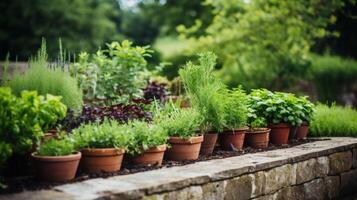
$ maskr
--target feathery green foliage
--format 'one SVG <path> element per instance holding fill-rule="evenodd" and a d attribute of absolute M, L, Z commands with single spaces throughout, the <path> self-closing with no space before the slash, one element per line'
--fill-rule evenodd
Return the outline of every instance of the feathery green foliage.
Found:
<path fill-rule="evenodd" d="M 136 155 L 141 154 L 144 150 L 168 143 L 167 142 L 168 137 L 166 129 L 164 129 L 161 125 L 157 124 L 151 124 L 151 125 L 145 122 L 137 121 L 132 121 L 134 122 L 129 122 L 129 125 L 131 129 L 130 134 L 130 138 L 128 144 L 128 150 L 127 152 L 132 155 Z"/>
<path fill-rule="evenodd" d="M 321 105 L 317 105 L 315 114 L 312 121 L 310 125 L 310 136 L 328 137 L 335 136 L 348 136 L 357 137 L 357 111 L 349 107 L 344 107 L 332 105 L 331 107 L 325 105 L 319 104 Z"/>
<path fill-rule="evenodd" d="M 242 88 L 236 88 L 232 90 L 227 90 L 227 92 L 223 100 L 225 101 L 225 128 L 232 129 L 239 128 L 245 126 L 247 122 L 248 106 L 248 97 Z"/>
<path fill-rule="evenodd" d="M 49 69 L 47 61 L 46 44 L 44 40 L 36 57 L 30 60 L 29 69 L 23 74 L 17 74 L 8 82 L 8 86 L 12 88 L 14 94 L 18 95 L 24 90 L 36 90 L 39 94 L 43 95 L 50 94 L 58 96 L 62 96 L 62 102 L 70 108 L 76 109 L 80 109 L 82 104 L 82 95 L 81 91 L 78 87 L 76 79 L 72 78 L 69 73 L 59 68 Z"/>

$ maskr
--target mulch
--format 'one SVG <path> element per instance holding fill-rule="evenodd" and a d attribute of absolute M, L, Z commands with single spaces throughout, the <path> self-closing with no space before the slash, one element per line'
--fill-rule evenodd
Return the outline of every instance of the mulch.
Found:
<path fill-rule="evenodd" d="M 192 161 L 170 161 L 164 160 L 161 166 L 147 166 L 133 165 L 129 163 L 124 159 L 122 166 L 120 171 L 112 173 L 104 172 L 99 173 L 87 174 L 78 169 L 77 175 L 75 179 L 67 182 L 61 183 L 52 183 L 40 181 L 35 179 L 34 175 L 30 175 L 14 176 L 6 177 L 5 181 L 8 187 L 4 189 L 0 189 L 0 194 L 13 193 L 20 192 L 26 190 L 34 190 L 49 189 L 55 186 L 70 183 L 81 181 L 94 178 L 105 178 L 120 175 L 124 175 L 147 171 L 163 168 L 167 168 L 195 163 L 196 162 L 205 161 L 215 159 L 220 159 L 230 157 L 243 155 L 244 154 L 260 152 L 293 147 L 301 144 L 313 142 L 323 140 L 321 139 L 306 139 L 304 140 L 293 140 L 289 141 L 289 144 L 280 146 L 274 146 L 273 144 L 269 144 L 269 147 L 265 149 L 255 149 L 248 147 L 243 148 L 243 150 L 234 151 L 230 151 L 222 150 L 217 147 L 211 156 L 200 156 L 198 160 Z"/>

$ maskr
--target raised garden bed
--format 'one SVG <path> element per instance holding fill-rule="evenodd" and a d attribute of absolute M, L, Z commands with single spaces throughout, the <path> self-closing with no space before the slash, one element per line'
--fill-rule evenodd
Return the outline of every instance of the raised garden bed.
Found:
<path fill-rule="evenodd" d="M 217 148 L 211 156 L 200 156 L 198 160 L 194 161 L 170 161 L 164 160 L 161 166 L 146 166 L 134 165 L 128 162 L 124 159 L 123 165 L 120 171 L 108 173 L 110 172 L 95 173 L 87 174 L 80 170 L 78 170 L 77 176 L 74 180 L 63 183 L 55 183 L 45 182 L 37 180 L 32 176 L 12 177 L 8 177 L 8 188 L 0 193 L 13 193 L 20 192 L 26 190 L 34 190 L 49 189 L 55 186 L 64 184 L 69 183 L 83 181 L 88 179 L 97 178 L 105 178 L 113 176 L 124 175 L 153 170 L 163 168 L 167 168 L 195 163 L 196 162 L 205 161 L 215 159 L 221 159 L 231 157 L 238 156 L 260 152 L 270 151 L 278 149 L 282 149 L 289 148 L 302 144 L 324 140 L 326 139 L 306 139 L 304 140 L 291 140 L 289 144 L 280 146 L 276 146 L 271 143 L 268 148 L 264 149 L 255 149 L 247 147 L 242 150 L 234 151 L 228 151 Z"/>

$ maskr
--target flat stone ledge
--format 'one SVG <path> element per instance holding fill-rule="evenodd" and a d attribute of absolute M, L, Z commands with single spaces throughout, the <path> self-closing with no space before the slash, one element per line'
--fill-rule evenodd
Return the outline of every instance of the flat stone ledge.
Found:
<path fill-rule="evenodd" d="M 250 154 L 222 159 L 205 161 L 178 167 L 166 168 L 150 171 L 127 175 L 118 176 L 107 178 L 90 179 L 90 180 L 57 186 L 49 190 L 31 191 L 15 194 L 0 196 L 0 199 L 23 199 L 24 195 L 29 199 L 55 199 L 58 197 L 68 199 L 123 199 L 140 198 L 146 195 L 150 196 L 160 193 L 168 192 L 185 188 L 189 186 L 202 185 L 206 185 L 210 188 L 217 181 L 234 178 L 244 174 L 265 170 L 269 172 L 270 169 L 287 164 L 293 164 L 298 162 L 305 161 L 319 157 L 328 156 L 335 153 L 345 151 L 352 151 L 357 148 L 357 138 L 330 138 L 330 140 L 317 141 L 300 145 L 290 148 Z M 256 188 L 251 188 L 252 191 L 260 190 Z M 237 179 L 238 186 L 242 180 Z M 267 190 L 275 191 L 274 187 Z M 203 192 L 197 190 L 197 194 Z M 296 181 L 296 176 L 293 180 Z"/>

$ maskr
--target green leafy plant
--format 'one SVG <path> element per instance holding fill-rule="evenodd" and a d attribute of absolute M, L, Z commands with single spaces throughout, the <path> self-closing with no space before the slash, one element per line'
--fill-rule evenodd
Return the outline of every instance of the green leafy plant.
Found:
<path fill-rule="evenodd" d="M 46 43 L 43 41 L 41 48 L 35 58 L 30 60 L 29 65 L 29 69 L 23 74 L 15 74 L 13 78 L 6 84 L 12 88 L 13 93 L 19 96 L 23 90 L 36 90 L 39 94 L 43 95 L 50 94 L 58 96 L 62 96 L 62 100 L 65 105 L 70 108 L 76 109 L 80 109 L 82 104 L 82 94 L 80 89 L 78 88 L 76 79 L 72 78 L 68 72 L 56 67 L 54 68 L 49 68 L 49 64 L 47 62 Z"/>
<path fill-rule="evenodd" d="M 37 151 L 37 155 L 42 156 L 64 156 L 72 154 L 74 151 L 74 146 L 72 142 L 65 138 L 64 138 L 60 140 L 54 139 L 50 139 L 46 141 L 40 145 Z"/>
<path fill-rule="evenodd" d="M 142 89 L 146 83 L 146 78 L 148 74 L 146 57 L 150 57 L 152 52 L 148 46 L 142 47 L 136 46 L 132 46 L 132 43 L 126 40 L 121 43 L 113 42 L 107 45 L 107 49 L 97 51 L 97 53 L 91 56 L 82 52 L 79 62 L 74 64 L 72 68 L 72 74 L 76 76 L 79 81 L 79 83 L 82 87 L 85 97 L 91 99 L 95 98 L 104 100 L 106 104 L 113 105 L 111 104 L 123 103 L 127 102 L 133 98 L 142 96 Z"/>
<path fill-rule="evenodd" d="M 357 110 L 350 107 L 343 107 L 334 105 L 330 106 L 320 104 L 316 106 L 316 111 L 314 114 L 313 119 L 310 124 L 310 136 L 327 137 L 344 137 L 348 136 L 357 137 Z"/>
<path fill-rule="evenodd" d="M 232 90 L 227 90 L 225 97 L 221 100 L 225 101 L 225 128 L 232 129 L 239 128 L 245 126 L 247 122 L 248 112 L 248 97 L 242 88 L 236 88 Z"/>
<path fill-rule="evenodd" d="M 169 136 L 174 136 L 184 138 L 186 138 L 199 135 L 198 129 L 202 123 L 203 119 L 202 115 L 196 110 L 193 108 L 185 109 L 181 109 L 177 108 L 165 116 L 158 119 L 156 122 L 157 123 L 167 132 Z"/>
<path fill-rule="evenodd" d="M 302 123 L 304 119 L 309 120 L 312 114 L 307 107 L 311 107 L 311 104 L 308 104 L 306 97 L 299 98 L 294 95 L 290 93 L 276 92 L 274 93 L 265 89 L 252 90 L 250 97 L 250 103 L 249 107 L 250 109 L 249 120 L 251 123 L 255 119 L 260 117 L 264 117 L 268 123 L 278 124 L 279 123 L 288 123 L 294 126 L 298 126 Z"/>
<path fill-rule="evenodd" d="M 216 63 L 216 55 L 211 52 L 207 52 L 205 53 L 199 54 L 199 63 L 200 64 L 196 65 L 189 61 L 184 68 L 180 69 L 179 73 L 184 83 L 184 85 L 192 106 L 203 116 L 203 120 L 200 126 L 202 132 L 206 132 L 212 129 L 219 131 L 223 130 L 225 123 L 225 107 L 223 99 L 225 98 L 223 94 L 225 87 L 213 74 L 213 70 Z"/>
<path fill-rule="evenodd" d="M 167 136 L 167 131 L 161 126 L 157 124 L 149 124 L 145 122 L 137 121 L 132 121 L 134 122 L 129 122 L 129 125 L 131 129 L 130 134 L 130 138 L 128 144 L 128 150 L 127 152 L 132 155 L 136 155 L 140 154 L 145 150 L 162 145 L 167 143 L 168 135 Z"/>
<path fill-rule="evenodd" d="M 46 131 L 49 126 L 51 126 L 64 117 L 66 113 L 66 106 L 60 102 L 60 97 L 56 97 L 51 95 L 47 95 L 47 98 L 38 95 L 36 91 L 23 91 L 19 98 L 12 94 L 10 88 L 0 88 L 0 140 L 1 156 L 0 161 L 4 162 L 13 153 L 22 154 L 28 152 L 32 146 L 33 142 L 38 142 L 41 136 L 43 136 L 43 131 Z"/>
<path fill-rule="evenodd" d="M 126 148 L 129 137 L 129 133 L 131 129 L 130 126 L 120 124 L 116 121 L 112 120 L 106 120 L 100 124 L 98 123 L 84 124 L 77 128 L 72 131 L 71 139 L 73 140 L 76 149 L 87 148 Z"/>

